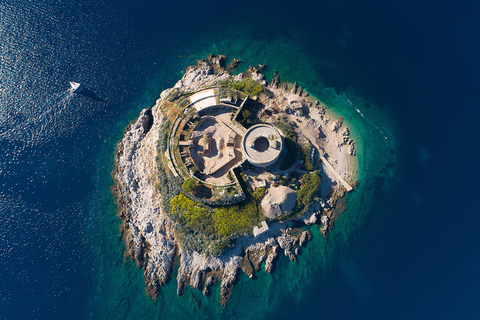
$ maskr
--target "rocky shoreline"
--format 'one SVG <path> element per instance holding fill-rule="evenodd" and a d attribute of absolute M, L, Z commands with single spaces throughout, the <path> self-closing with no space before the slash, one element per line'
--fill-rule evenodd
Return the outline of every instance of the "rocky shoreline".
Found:
<path fill-rule="evenodd" d="M 296 257 L 300 252 L 299 248 L 307 243 L 311 238 L 310 232 L 295 228 L 302 225 L 322 224 L 321 230 L 324 237 L 330 231 L 336 214 L 334 209 L 337 201 L 343 196 L 344 191 L 337 185 L 333 187 L 333 193 L 323 205 L 309 210 L 299 219 L 285 222 L 271 222 L 268 231 L 256 237 L 241 237 L 237 239 L 235 247 L 217 257 L 209 256 L 182 248 L 179 244 L 175 230 L 175 224 L 162 209 L 162 196 L 158 190 L 157 145 L 160 129 L 165 117 L 159 107 L 172 90 L 177 89 L 193 91 L 209 85 L 216 81 L 232 78 L 225 66 L 226 56 L 210 56 L 208 59 L 188 68 L 183 77 L 174 87 L 163 91 L 155 106 L 142 111 L 138 119 L 129 125 L 122 140 L 118 143 L 115 156 L 115 168 L 112 174 L 114 181 L 112 189 L 118 209 L 118 215 L 121 220 L 121 231 L 126 247 L 126 254 L 134 260 L 139 268 L 143 268 L 146 290 L 148 294 L 155 298 L 159 290 L 170 278 L 174 263 L 178 258 L 180 262 L 177 279 L 178 286 L 177 293 L 182 295 L 187 284 L 209 296 L 211 287 L 220 281 L 221 291 L 220 302 L 225 306 L 240 271 L 251 277 L 260 269 L 261 264 L 265 261 L 265 272 L 273 272 L 275 259 L 281 251 L 292 261 L 296 261 Z M 257 67 L 235 77 L 248 77 L 265 84 L 264 75 L 259 71 L 266 66 Z M 281 85 L 277 74 L 268 86 L 279 90 L 287 85 Z M 303 89 L 297 90 L 295 86 L 291 89 L 301 96 Z M 230 70 L 238 65 L 239 60 L 235 60 Z"/>

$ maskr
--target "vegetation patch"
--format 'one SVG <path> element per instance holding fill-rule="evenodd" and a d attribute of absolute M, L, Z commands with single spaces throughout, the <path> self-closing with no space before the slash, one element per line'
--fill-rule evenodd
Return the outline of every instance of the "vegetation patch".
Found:
<path fill-rule="evenodd" d="M 182 190 L 186 192 L 191 192 L 195 190 L 196 188 L 196 181 L 195 179 L 190 177 L 183 182 L 182 186 Z"/>
<path fill-rule="evenodd" d="M 301 181 L 301 188 L 297 192 L 297 202 L 302 206 L 306 206 L 313 201 L 314 194 L 316 194 L 321 181 L 320 174 L 318 170 L 311 173 L 305 173 Z"/>
<path fill-rule="evenodd" d="M 251 232 L 254 225 L 256 225 L 259 221 L 259 211 L 255 201 L 250 201 L 242 205 L 242 204 L 216 208 L 213 214 L 215 221 L 215 229 L 217 233 L 223 237 L 229 237 L 233 235 L 239 235 Z"/>
<path fill-rule="evenodd" d="M 262 92 L 267 93 L 267 92 L 264 86 L 260 83 L 252 79 L 243 79 L 245 80 L 237 81 L 224 81 L 220 83 L 221 88 L 222 87 L 227 87 L 244 92 L 251 96 L 256 96 Z"/>
<path fill-rule="evenodd" d="M 181 193 L 176 196 L 170 201 L 171 211 L 175 219 L 178 223 L 177 230 L 180 234 L 180 238 L 186 247 L 206 252 L 217 255 L 230 246 L 232 237 L 251 233 L 254 226 L 260 222 L 260 212 L 256 201 L 253 199 L 240 204 L 211 208 L 193 200 Z M 202 244 L 198 244 L 200 238 Z"/>
<path fill-rule="evenodd" d="M 255 201 L 260 202 L 263 198 L 265 194 L 266 190 L 266 188 L 262 187 L 260 188 L 256 188 L 254 192 L 253 191 L 252 196 Z"/>
<path fill-rule="evenodd" d="M 289 168 L 296 162 L 298 153 L 297 150 L 297 142 L 296 135 L 293 129 L 291 124 L 287 121 L 281 121 L 274 123 L 274 126 L 281 130 L 285 137 L 285 145 L 287 152 L 285 156 L 284 160 L 280 168 L 281 170 L 285 170 Z"/>
<path fill-rule="evenodd" d="M 192 200 L 188 198 L 183 194 L 179 194 L 170 201 L 170 205 L 172 209 L 172 214 L 174 214 L 178 221 L 186 225 L 189 229 L 200 232 L 207 235 L 211 235 L 215 233 L 213 226 L 214 222 L 211 212 L 203 205 Z"/>
<path fill-rule="evenodd" d="M 307 143 L 302 145 L 300 155 L 300 159 L 304 160 L 303 161 L 302 169 L 305 170 L 309 171 L 313 171 L 315 169 L 315 165 L 312 163 L 311 158 L 312 145 L 311 143 Z"/>

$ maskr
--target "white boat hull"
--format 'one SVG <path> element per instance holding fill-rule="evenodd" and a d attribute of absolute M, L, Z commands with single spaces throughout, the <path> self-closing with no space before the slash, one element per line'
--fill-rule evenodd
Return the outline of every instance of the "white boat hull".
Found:
<path fill-rule="evenodd" d="M 79 88 L 81 84 L 79 83 L 73 82 L 69 82 L 71 86 L 70 91 L 73 92 L 77 91 Z"/>

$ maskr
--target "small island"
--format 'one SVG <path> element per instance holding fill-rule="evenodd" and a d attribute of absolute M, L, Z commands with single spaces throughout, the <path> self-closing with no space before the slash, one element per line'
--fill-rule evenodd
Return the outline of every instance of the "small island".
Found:
<path fill-rule="evenodd" d="M 282 251 L 293 262 L 311 236 L 305 225 L 320 225 L 322 234 L 326 237 L 337 215 L 344 210 L 344 195 L 355 187 L 357 166 L 354 141 L 342 118 L 328 112 L 328 107 L 313 97 L 303 88 L 281 81 L 276 71 L 268 84 L 262 72 L 266 65 L 251 67 L 242 73 L 231 75 L 241 61 L 236 59 L 226 66 L 226 56 L 210 56 L 187 69 L 181 80 L 172 88 L 163 91 L 153 108 L 142 110 L 139 118 L 128 126 L 116 149 L 113 193 L 115 197 L 127 254 L 143 269 L 147 293 L 155 298 L 161 288 L 170 278 L 175 261 L 179 261 L 177 294 L 182 295 L 187 284 L 209 296 L 211 287 L 219 282 L 221 287 L 220 302 L 226 304 L 239 271 L 252 277 L 265 261 L 265 272 L 272 272 L 275 258 Z"/>

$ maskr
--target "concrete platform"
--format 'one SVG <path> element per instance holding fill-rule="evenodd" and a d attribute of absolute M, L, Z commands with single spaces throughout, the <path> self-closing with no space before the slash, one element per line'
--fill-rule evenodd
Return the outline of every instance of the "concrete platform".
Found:
<path fill-rule="evenodd" d="M 272 165 L 280 156 L 283 146 L 283 139 L 277 129 L 272 126 L 265 124 L 260 124 L 252 127 L 246 132 L 242 142 L 242 149 L 248 161 L 254 165 L 260 167 L 266 167 Z"/>

